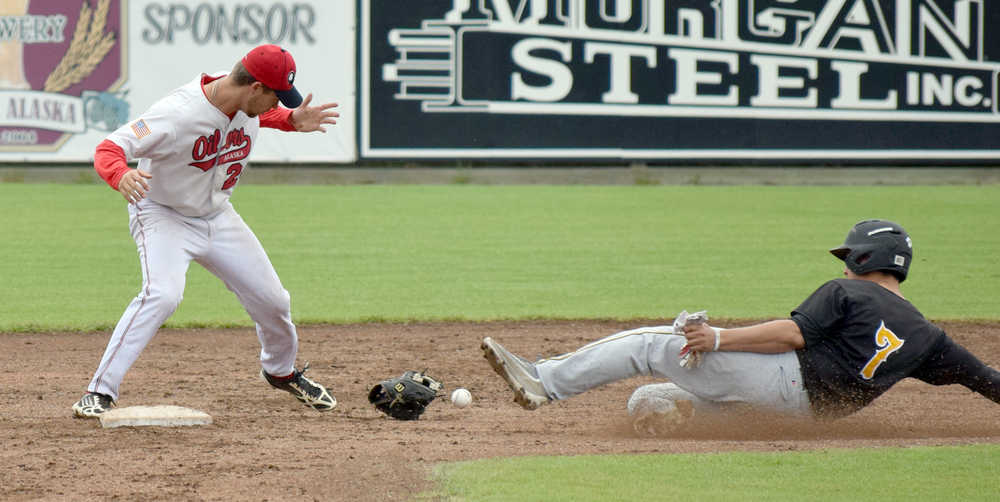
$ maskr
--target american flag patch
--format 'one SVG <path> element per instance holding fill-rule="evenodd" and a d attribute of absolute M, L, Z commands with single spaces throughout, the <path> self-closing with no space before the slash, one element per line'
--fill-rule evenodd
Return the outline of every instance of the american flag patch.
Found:
<path fill-rule="evenodd" d="M 131 127 L 137 138 L 140 139 L 150 134 L 151 132 L 145 121 L 140 119 L 133 123 Z"/>

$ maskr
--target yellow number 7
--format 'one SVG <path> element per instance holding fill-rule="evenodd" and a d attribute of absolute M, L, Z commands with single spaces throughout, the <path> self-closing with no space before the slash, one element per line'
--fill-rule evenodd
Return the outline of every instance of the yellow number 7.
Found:
<path fill-rule="evenodd" d="M 903 346 L 905 340 L 901 339 L 894 333 L 886 327 L 883 320 L 875 335 L 875 343 L 879 348 L 861 371 L 861 375 L 864 379 L 869 380 L 873 378 L 875 372 L 882 363 L 893 353 Z"/>

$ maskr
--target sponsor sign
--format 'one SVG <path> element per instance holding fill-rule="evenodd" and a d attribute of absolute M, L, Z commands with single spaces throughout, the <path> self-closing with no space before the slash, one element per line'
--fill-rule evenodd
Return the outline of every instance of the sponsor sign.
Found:
<path fill-rule="evenodd" d="M 448 0 L 419 2 L 383 0 L 362 2 L 361 41 L 362 100 L 361 151 L 365 157 L 799 159 L 904 159 L 934 162 L 1000 159 L 993 146 L 1000 131 L 997 90 L 1000 71 L 1000 10 L 988 0 Z"/>
<path fill-rule="evenodd" d="M 129 106 L 122 93 L 117 92 L 127 73 L 127 37 L 124 30 L 126 16 L 122 0 L 69 0 L 57 2 L 44 2 L 24 0 L 4 0 L 0 5 L 0 151 L 56 151 L 72 135 L 95 129 L 110 131 L 127 121 Z"/>
<path fill-rule="evenodd" d="M 259 44 L 277 44 L 291 52 L 296 62 L 295 84 L 303 96 L 313 93 L 312 105 L 336 101 L 341 117 L 336 125 L 327 127 L 327 133 L 293 133 L 262 128 L 249 158 L 253 162 L 352 162 L 357 159 L 354 102 L 356 83 L 356 5 L 353 1 L 308 0 L 220 1 L 198 0 L 131 0 L 129 8 L 133 11 L 132 48 L 142 57 L 135 61 L 129 86 L 133 91 L 135 112 L 140 113 L 173 89 L 192 80 L 200 73 L 227 73 L 246 52 Z"/>
<path fill-rule="evenodd" d="M 299 134 L 263 129 L 249 159 L 270 162 L 352 162 L 357 159 L 354 93 L 356 86 L 356 2 L 319 0 L 224 2 L 197 0 L 0 0 L 0 161 L 85 162 L 92 160 L 95 147 L 113 130 L 131 121 L 173 90 L 197 78 L 200 73 L 227 73 L 246 52 L 260 44 L 277 44 L 292 52 L 297 64 L 296 86 L 305 94 L 314 93 L 313 103 L 338 102 L 341 118 L 324 133 Z"/>

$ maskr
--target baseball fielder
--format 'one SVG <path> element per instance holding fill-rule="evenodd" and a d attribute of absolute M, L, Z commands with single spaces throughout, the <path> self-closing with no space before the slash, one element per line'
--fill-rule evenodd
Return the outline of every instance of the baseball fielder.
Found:
<path fill-rule="evenodd" d="M 304 100 L 294 85 L 296 66 L 291 54 L 276 45 L 262 45 L 251 50 L 228 74 L 201 75 L 154 104 L 138 118 L 115 131 L 95 149 L 95 169 L 105 181 L 128 201 L 129 227 L 137 246 L 143 280 L 139 294 L 131 301 L 117 325 L 85 395 L 72 408 L 77 417 L 97 417 L 117 404 L 120 383 L 145 346 L 181 302 L 188 265 L 194 260 L 223 281 L 237 297 L 255 323 L 260 346 L 261 375 L 270 385 L 288 392 L 304 404 L 321 411 L 331 410 L 337 403 L 325 387 L 304 376 L 305 369 L 294 369 L 299 340 L 290 315 L 290 299 L 258 239 L 230 204 L 230 196 L 247 167 L 247 161 L 261 126 L 299 132 L 325 131 L 325 124 L 335 124 L 335 102 L 311 107 L 311 93 Z M 130 169 L 126 162 L 138 158 L 138 169 Z M 277 108 L 279 100 L 286 108 Z"/>
<path fill-rule="evenodd" d="M 515 392 L 515 401 L 530 410 L 552 401 L 565 399 L 607 383 L 639 375 L 655 375 L 671 382 L 640 387 L 628 402 L 629 412 L 638 431 L 663 431 L 689 417 L 682 403 L 695 412 L 723 410 L 726 403 L 744 403 L 760 409 L 804 417 L 843 417 L 863 408 L 903 378 L 913 377 L 935 385 L 960 384 L 1000 404 L 1000 372 L 985 365 L 929 321 L 903 297 L 899 284 L 905 280 L 912 257 L 912 241 L 904 229 L 890 220 L 866 220 L 852 227 L 844 243 L 830 252 L 845 262 L 844 278 L 827 281 L 790 314 L 792 318 L 732 329 L 718 329 L 705 323 L 677 322 L 672 326 L 641 328 L 614 334 L 569 353 L 531 363 L 510 352 L 487 336 L 482 343 L 486 359 Z M 688 351 L 696 354 L 695 364 L 683 357 Z"/>

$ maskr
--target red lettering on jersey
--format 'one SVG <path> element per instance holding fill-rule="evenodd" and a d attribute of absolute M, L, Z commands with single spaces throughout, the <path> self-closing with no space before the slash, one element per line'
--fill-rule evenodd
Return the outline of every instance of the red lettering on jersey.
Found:
<path fill-rule="evenodd" d="M 227 132 L 226 141 L 222 149 L 224 153 L 219 154 L 219 144 L 221 140 L 221 134 L 219 130 L 215 130 L 211 135 L 199 137 L 195 142 L 192 151 L 192 162 L 188 165 L 207 171 L 211 169 L 216 165 L 223 165 L 244 159 L 249 155 L 251 147 L 251 139 L 245 132 L 244 127 Z"/>
<path fill-rule="evenodd" d="M 223 149 L 226 149 L 235 145 L 242 145 L 247 137 L 243 128 L 232 130 L 227 134 L 226 143 Z"/>
<path fill-rule="evenodd" d="M 235 186 L 242 171 L 243 167 L 242 163 L 234 163 L 227 169 L 227 173 L 229 176 L 222 186 L 222 190 L 226 190 L 231 188 Z"/>
<path fill-rule="evenodd" d="M 218 150 L 218 146 L 221 139 L 221 132 L 217 129 L 207 136 L 201 136 L 195 142 L 192 149 L 192 159 L 195 160 L 190 165 L 205 171 L 209 170 L 214 164 L 214 158 L 217 154 Z M 203 160 L 211 156 L 210 160 Z"/>

